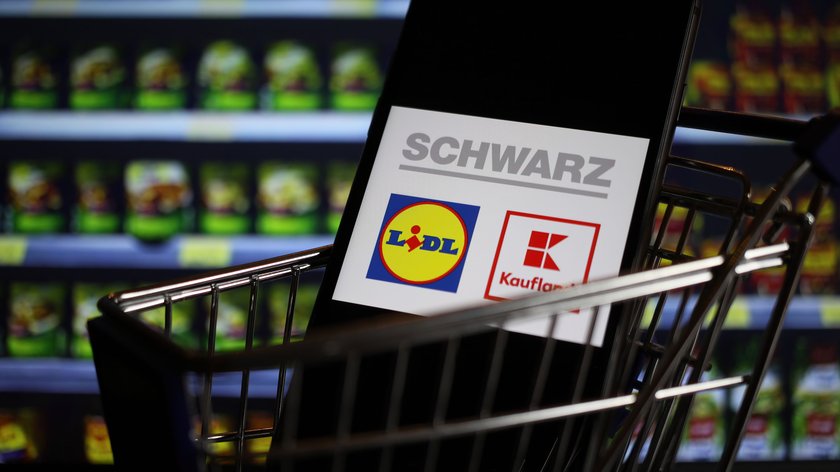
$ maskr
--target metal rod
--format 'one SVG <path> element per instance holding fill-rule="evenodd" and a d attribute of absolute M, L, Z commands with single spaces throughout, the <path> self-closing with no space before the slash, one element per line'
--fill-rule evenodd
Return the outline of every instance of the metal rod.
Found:
<path fill-rule="evenodd" d="M 356 450 L 379 446 L 413 443 L 472 434 L 482 431 L 487 432 L 501 430 L 526 424 L 531 424 L 594 413 L 607 410 L 627 407 L 637 402 L 637 395 L 629 394 L 620 396 L 523 412 L 500 415 L 488 418 L 467 420 L 431 425 L 408 427 L 390 432 L 381 431 L 355 434 L 342 440 L 334 436 L 306 439 L 289 444 L 284 441 L 280 450 L 276 451 L 275 457 L 296 457 L 313 455 L 341 448 L 345 450 Z M 746 380 L 745 376 L 736 376 L 693 384 L 663 389 L 656 392 L 654 399 L 661 400 L 722 388 L 729 388 L 743 384 Z"/>
<path fill-rule="evenodd" d="M 794 141 L 798 138 L 808 122 L 798 120 L 765 115 L 752 114 L 688 107 L 682 107 L 676 126 L 734 134 L 767 138 L 779 140 Z"/>

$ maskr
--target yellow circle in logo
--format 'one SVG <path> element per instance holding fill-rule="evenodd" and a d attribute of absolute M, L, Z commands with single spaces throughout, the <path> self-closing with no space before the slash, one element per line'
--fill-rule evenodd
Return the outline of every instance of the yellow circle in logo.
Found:
<path fill-rule="evenodd" d="M 424 284 L 442 279 L 458 266 L 465 254 L 468 234 L 464 221 L 453 209 L 441 203 L 427 201 L 409 205 L 396 212 L 385 225 L 379 241 L 380 256 L 383 264 L 391 275 L 405 283 Z"/>

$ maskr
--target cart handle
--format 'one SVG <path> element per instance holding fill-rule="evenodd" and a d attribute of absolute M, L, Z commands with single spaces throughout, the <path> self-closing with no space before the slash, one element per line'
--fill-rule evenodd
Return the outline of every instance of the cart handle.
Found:
<path fill-rule="evenodd" d="M 676 126 L 733 134 L 758 137 L 788 141 L 796 141 L 806 127 L 807 121 L 776 116 L 735 112 L 692 107 L 682 107 Z"/>

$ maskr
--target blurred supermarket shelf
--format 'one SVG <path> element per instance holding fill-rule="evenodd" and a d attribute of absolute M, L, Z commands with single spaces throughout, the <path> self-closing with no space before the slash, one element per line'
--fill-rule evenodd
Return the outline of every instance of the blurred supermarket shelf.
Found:
<path fill-rule="evenodd" d="M 105 111 L 100 112 L 40 111 L 9 111 L 0 113 L 0 140 L 128 140 L 193 141 L 256 141 L 279 142 L 365 142 L 371 117 L 371 113 L 338 112 L 284 113 L 257 112 L 247 113 L 192 112 L 188 111 L 174 112 Z"/>
<path fill-rule="evenodd" d="M 145 243 L 129 235 L 45 235 L 41 236 L 3 235 L 0 239 L 0 266 L 15 267 L 80 268 L 181 269 L 219 268 L 261 260 L 332 243 L 333 235 L 313 236 L 269 236 L 247 235 L 226 237 L 195 235 L 182 235 L 160 243 Z"/>
<path fill-rule="evenodd" d="M 801 295 L 794 297 L 788 309 L 784 324 L 784 329 L 840 329 L 840 296 L 834 295 Z M 775 296 L 747 295 L 737 296 L 729 310 L 724 325 L 724 329 L 737 330 L 761 330 L 765 329 L 771 316 L 775 300 Z M 661 329 L 671 328 L 680 300 L 676 297 L 669 297 L 666 302 L 663 310 L 662 319 L 659 325 Z M 642 323 L 648 325 L 654 311 L 654 301 L 650 300 Z M 687 313 L 692 309 L 696 298 L 688 300 Z"/>
<path fill-rule="evenodd" d="M 133 18 L 250 18 L 261 17 L 368 18 L 404 18 L 408 5 L 408 0 L 141 0 L 3 0 L 0 4 L 0 16 L 52 17 Z"/>
<path fill-rule="evenodd" d="M 40 358 L 0 358 L 0 392 L 52 393 L 75 394 L 98 394 L 98 384 L 95 370 L 92 360 L 86 359 Z M 258 398 L 275 398 L 277 391 L 278 371 L 253 371 L 250 375 L 249 390 L 252 396 Z M 217 396 L 238 398 L 240 394 L 241 374 L 221 374 L 214 377 L 213 394 Z M 193 384 L 197 389 L 201 384 L 200 379 L 193 379 Z"/>
<path fill-rule="evenodd" d="M 161 112 L 121 111 L 85 112 L 63 111 L 0 111 L 0 140 L 117 140 L 202 141 L 300 142 L 346 142 L 361 143 L 365 141 L 371 117 L 370 113 L 324 111 L 295 113 L 257 112 L 211 112 L 189 111 Z M 683 128 L 676 128 L 675 143 L 693 145 L 771 145 L 788 144 L 782 141 Z"/>
<path fill-rule="evenodd" d="M 97 394 L 98 388 L 95 371 L 92 361 L 84 359 L 52 358 L 0 358 L 0 392 L 62 393 Z M 784 326 L 784 330 L 840 329 L 840 296 L 799 296 L 792 300 Z M 725 326 L 727 330 L 763 330 L 769 317 L 774 299 L 770 296 L 739 296 L 730 312 L 729 321 Z M 251 373 L 250 390 L 256 398 L 272 398 L 276 395 L 277 371 L 256 371 Z M 223 397 L 238 397 L 241 379 L 240 374 L 220 374 L 214 378 L 213 394 Z M 664 315 L 666 326 L 671 322 L 675 305 L 669 302 L 666 306 Z M 195 379 L 194 385 L 200 385 L 200 381 Z"/>

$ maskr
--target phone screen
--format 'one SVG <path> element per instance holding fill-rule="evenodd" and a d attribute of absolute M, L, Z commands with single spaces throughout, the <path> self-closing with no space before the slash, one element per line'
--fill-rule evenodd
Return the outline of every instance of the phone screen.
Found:
<path fill-rule="evenodd" d="M 638 264 L 652 205 L 681 96 L 683 72 L 692 40 L 695 5 L 692 1 L 668 2 L 664 5 L 617 4 L 607 7 L 590 2 L 548 6 L 536 1 L 500 6 L 479 2 L 415 1 L 410 7 L 384 89 L 371 124 L 368 139 L 312 319 L 312 328 L 386 311 L 428 315 L 485 303 L 493 303 L 616 275 Z M 562 316 L 553 334 L 556 338 L 575 343 L 586 342 L 591 313 L 584 310 Z M 592 342 L 600 347 L 608 330 L 608 310 L 600 310 Z M 545 336 L 547 324 L 533 323 L 508 325 L 509 330 Z"/>
<path fill-rule="evenodd" d="M 544 2 L 529 0 L 501 3 L 473 1 L 415 0 L 411 6 L 381 95 L 310 322 L 309 332 L 385 312 L 427 316 L 468 306 L 489 304 L 611 276 L 635 268 L 651 233 L 653 204 L 681 99 L 682 81 L 693 40 L 698 8 L 694 0 L 658 3 Z M 546 380 L 541 404 L 552 405 L 568 403 L 573 387 L 569 379 L 579 361 L 592 313 L 584 310 L 563 314 L 553 334 L 541 323 L 504 325 L 510 332 L 492 409 L 495 413 L 527 409 L 546 334 L 562 340 L 552 352 L 554 367 Z M 298 435 L 313 438 L 335 431 L 343 375 L 339 367 L 308 368 L 297 380 L 302 383 Z M 492 332 L 461 343 L 446 413 L 448 419 L 478 416 L 494 340 Z M 424 424 L 432 417 L 445 348 L 433 344 L 413 350 L 399 418 L 400 425 Z M 369 432 L 384 425 L 394 358 L 384 356 L 361 363 L 352 430 Z M 599 391 L 618 316 L 600 310 L 592 343 L 598 346 L 585 392 Z M 518 442 L 505 431 L 487 438 L 479 470 L 510 470 Z M 525 470 L 538 470 L 557 439 L 556 424 L 544 424 L 530 438 Z M 444 447 L 450 470 L 468 470 L 457 461 L 469 459 L 470 449 L 456 441 Z M 420 470 L 423 459 L 408 450 L 392 470 Z"/>

